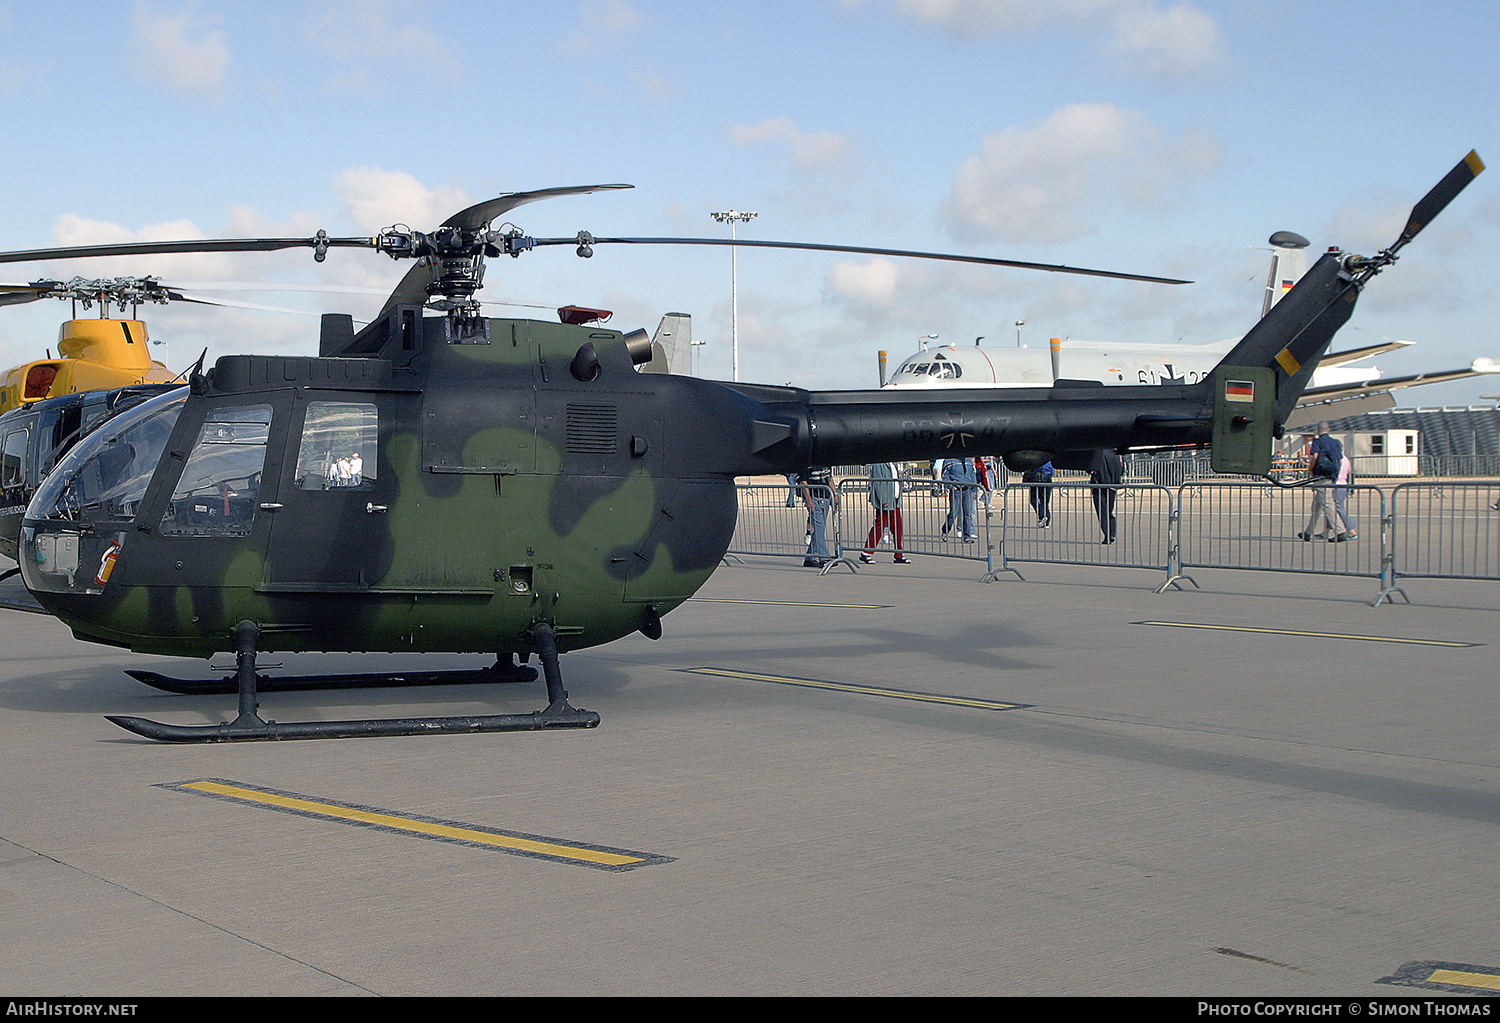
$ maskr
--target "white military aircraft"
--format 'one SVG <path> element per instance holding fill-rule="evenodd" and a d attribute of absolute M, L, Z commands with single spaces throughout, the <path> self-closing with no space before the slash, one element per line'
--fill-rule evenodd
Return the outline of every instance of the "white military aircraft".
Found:
<path fill-rule="evenodd" d="M 1239 339 L 1196 345 L 1136 343 L 1105 343 L 1053 338 L 1049 350 L 970 346 L 926 347 L 904 360 L 881 386 L 902 388 L 979 387 L 1049 387 L 1059 379 L 1099 381 L 1106 385 L 1173 383 L 1195 383 L 1207 377 Z M 1325 355 L 1316 368 L 1310 384 L 1299 402 L 1299 410 L 1318 405 L 1320 418 L 1340 417 L 1396 405 L 1391 392 L 1407 387 L 1500 372 L 1500 365 L 1488 358 L 1477 358 L 1466 368 L 1383 379 L 1378 367 L 1354 364 L 1415 342 L 1398 340 Z M 1291 232 L 1278 232 L 1270 237 L 1273 254 L 1261 316 L 1305 273 L 1307 240 Z"/>

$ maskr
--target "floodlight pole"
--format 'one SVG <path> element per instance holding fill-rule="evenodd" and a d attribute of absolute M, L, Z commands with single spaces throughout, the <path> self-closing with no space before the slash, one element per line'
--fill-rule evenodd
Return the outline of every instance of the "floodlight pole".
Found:
<path fill-rule="evenodd" d="M 720 223 L 729 223 L 731 227 L 731 338 L 732 364 L 732 381 L 738 382 L 739 374 L 737 331 L 737 247 L 734 243 L 737 239 L 737 222 L 749 222 L 757 216 L 757 212 L 743 212 L 732 210 L 711 212 L 710 216 Z"/>

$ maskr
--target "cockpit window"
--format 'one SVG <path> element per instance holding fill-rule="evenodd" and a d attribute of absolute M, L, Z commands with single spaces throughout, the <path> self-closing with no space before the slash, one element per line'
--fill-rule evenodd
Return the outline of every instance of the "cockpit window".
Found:
<path fill-rule="evenodd" d="M 184 386 L 151 399 L 120 414 L 77 443 L 42 482 L 27 509 L 20 538 L 21 567 L 27 586 L 37 591 L 101 594 L 110 577 L 113 566 L 158 463 L 162 460 L 176 422 L 189 394 Z"/>
<path fill-rule="evenodd" d="M 184 387 L 134 408 L 80 442 L 39 488 L 28 511 L 28 517 L 87 521 L 99 525 L 133 519 L 156 467 L 161 458 L 188 393 Z"/>
<path fill-rule="evenodd" d="M 250 533 L 257 504 L 271 417 L 270 405 L 220 407 L 209 412 L 188 458 L 161 523 L 161 534 L 181 536 L 241 536 Z"/>
<path fill-rule="evenodd" d="M 962 366 L 939 355 L 935 361 L 927 361 L 916 363 L 909 363 L 901 367 L 897 372 L 897 376 L 931 376 L 943 379 L 956 379 L 962 376 Z"/>
<path fill-rule="evenodd" d="M 0 486 L 7 488 L 20 487 L 24 481 L 24 459 L 28 438 L 28 431 L 24 428 L 6 433 L 3 438 L 3 453 L 0 453 Z"/>

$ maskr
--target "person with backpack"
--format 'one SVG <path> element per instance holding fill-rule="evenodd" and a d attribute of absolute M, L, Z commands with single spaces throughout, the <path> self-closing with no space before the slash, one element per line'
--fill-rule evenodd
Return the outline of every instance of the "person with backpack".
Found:
<path fill-rule="evenodd" d="M 1297 535 L 1303 542 L 1325 538 L 1331 542 L 1342 542 L 1348 538 L 1339 529 L 1339 523 L 1335 515 L 1335 490 L 1343 462 L 1342 444 L 1330 434 L 1330 425 L 1326 421 L 1319 424 L 1318 433 L 1311 445 L 1309 457 L 1309 472 L 1314 493 L 1311 512 L 1306 528 Z M 1324 532 L 1313 534 L 1320 515 L 1324 523 Z"/>

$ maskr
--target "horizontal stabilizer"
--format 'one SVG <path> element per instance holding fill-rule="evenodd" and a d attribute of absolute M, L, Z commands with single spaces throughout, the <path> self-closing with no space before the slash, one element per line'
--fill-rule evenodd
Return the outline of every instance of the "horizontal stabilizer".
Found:
<path fill-rule="evenodd" d="M 1299 403 L 1299 409 L 1314 405 L 1324 406 L 1355 398 L 1360 398 L 1410 387 L 1470 378 L 1477 376 L 1500 373 L 1500 365 L 1488 358 L 1478 358 L 1467 368 L 1416 374 L 1402 377 L 1384 378 L 1357 384 L 1350 384 L 1311 389 L 1305 391 Z M 1341 416 L 1346 414 L 1340 410 L 1330 410 Z"/>
<path fill-rule="evenodd" d="M 1408 340 L 1395 340 L 1360 348 L 1328 353 L 1319 362 L 1320 368 L 1342 365 L 1398 350 L 1412 345 L 1416 342 Z"/>

